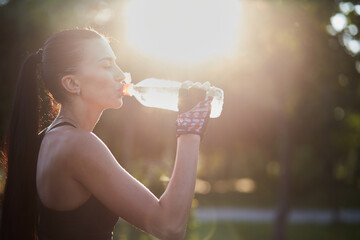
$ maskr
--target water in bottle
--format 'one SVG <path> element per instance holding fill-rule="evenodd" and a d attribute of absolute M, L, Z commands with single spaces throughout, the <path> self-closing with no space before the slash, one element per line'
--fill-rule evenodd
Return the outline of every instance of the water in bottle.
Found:
<path fill-rule="evenodd" d="M 124 86 L 123 91 L 124 95 L 130 96 L 134 96 L 141 104 L 148 107 L 152 107 L 170 110 L 174 111 L 178 111 L 178 96 L 180 88 L 188 88 L 193 87 L 200 88 L 206 91 L 208 96 L 213 96 L 213 100 L 211 103 L 211 109 L 210 118 L 216 118 L 220 116 L 222 109 L 224 94 L 222 89 L 211 86 L 209 82 L 202 84 L 198 82 L 194 83 L 189 81 L 183 82 L 184 83 L 175 81 L 152 78 L 148 78 L 134 85 L 128 81 L 128 83 Z"/>

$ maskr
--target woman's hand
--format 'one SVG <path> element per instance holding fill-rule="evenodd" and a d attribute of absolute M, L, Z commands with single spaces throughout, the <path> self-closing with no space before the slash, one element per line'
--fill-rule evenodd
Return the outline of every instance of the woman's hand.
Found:
<path fill-rule="evenodd" d="M 189 89 L 179 89 L 179 101 L 178 105 L 179 111 L 178 117 L 176 123 L 177 128 L 176 133 L 178 138 L 181 135 L 190 133 L 199 135 L 202 139 L 206 129 L 210 114 L 211 110 L 211 102 L 214 97 L 206 96 L 206 91 L 201 89 L 191 88 Z"/>

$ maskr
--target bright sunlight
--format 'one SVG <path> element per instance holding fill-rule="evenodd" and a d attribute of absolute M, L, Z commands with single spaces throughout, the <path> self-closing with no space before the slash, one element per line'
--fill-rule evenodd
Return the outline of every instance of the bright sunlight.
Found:
<path fill-rule="evenodd" d="M 190 63 L 197 62 L 221 55 L 230 55 L 234 53 L 238 37 L 240 5 L 237 0 L 131 0 L 127 6 L 125 14 L 126 18 L 126 34 L 129 45 L 146 55 L 164 60 L 185 63 Z"/>

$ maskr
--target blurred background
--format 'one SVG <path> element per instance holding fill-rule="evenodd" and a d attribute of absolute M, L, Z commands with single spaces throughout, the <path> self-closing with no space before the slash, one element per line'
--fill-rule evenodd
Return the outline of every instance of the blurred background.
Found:
<path fill-rule="evenodd" d="M 117 58 L 117 63 L 123 71 L 130 72 L 134 83 L 150 77 L 180 81 L 207 81 L 224 90 L 225 97 L 222 115 L 210 121 L 200 152 L 200 159 L 193 206 L 186 238 L 190 240 L 215 239 L 241 240 L 264 239 L 284 240 L 309 239 L 360 239 L 360 66 L 359 51 L 360 6 L 355 1 L 303 0 L 105 0 L 0 0 L 0 140 L 2 141 L 9 122 L 16 79 L 22 62 L 27 55 L 38 50 L 50 35 L 63 29 L 79 27 L 91 27 L 108 37 Z M 107 145 L 122 166 L 144 184 L 160 198 L 168 182 L 174 163 L 176 146 L 175 127 L 176 112 L 144 107 L 133 98 L 126 97 L 124 106 L 117 110 L 106 110 L 94 131 Z M 120 220 L 114 230 L 114 240 L 155 239 Z M 0 192 L 2 194 L 5 182 L 2 165 L 0 171 Z M 53 120 L 44 114 L 42 122 L 44 128 Z"/>

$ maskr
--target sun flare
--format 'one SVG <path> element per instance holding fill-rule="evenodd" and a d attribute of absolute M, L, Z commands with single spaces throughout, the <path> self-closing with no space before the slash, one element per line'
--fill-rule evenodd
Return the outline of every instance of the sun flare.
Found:
<path fill-rule="evenodd" d="M 240 5 L 237 0 L 136 0 L 132 0 L 127 6 L 125 11 L 126 23 L 126 33 L 128 44 L 142 53 L 152 57 L 178 62 L 197 62 L 212 57 L 224 54 L 233 54 L 238 39 L 239 17 Z"/>

